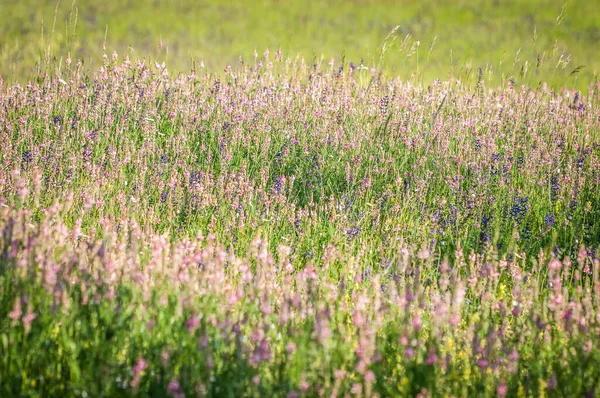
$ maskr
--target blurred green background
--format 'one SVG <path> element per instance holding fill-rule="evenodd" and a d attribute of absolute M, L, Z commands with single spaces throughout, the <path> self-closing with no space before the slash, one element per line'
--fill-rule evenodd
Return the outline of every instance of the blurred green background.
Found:
<path fill-rule="evenodd" d="M 286 1 L 268 0 L 225 1 L 211 0 L 129 0 L 115 1 L 93 0 L 81 1 L 5 0 L 0 2 L 0 73 L 6 81 L 26 80 L 32 76 L 40 62 L 54 65 L 70 51 L 74 58 L 83 58 L 87 66 L 97 66 L 101 61 L 105 42 L 107 52 L 167 62 L 170 71 L 186 72 L 202 61 L 209 71 L 219 72 L 227 65 L 236 66 L 241 58 L 252 63 L 255 49 L 261 57 L 267 47 L 274 53 L 279 47 L 285 55 L 302 55 L 309 63 L 322 58 L 326 63 L 333 56 L 338 67 L 344 61 L 379 67 L 387 73 L 416 79 L 426 84 L 437 77 L 443 79 L 451 75 L 465 79 L 476 79 L 478 68 L 482 68 L 487 82 L 497 84 L 511 77 L 519 83 L 535 85 L 544 80 L 556 88 L 562 86 L 586 88 L 600 70 L 600 7 L 596 1 L 514 0 L 403 0 L 399 1 L 379 0 Z M 396 39 L 382 54 L 382 43 L 397 24 Z M 577 73 L 571 73 L 581 65 L 586 66 Z"/>

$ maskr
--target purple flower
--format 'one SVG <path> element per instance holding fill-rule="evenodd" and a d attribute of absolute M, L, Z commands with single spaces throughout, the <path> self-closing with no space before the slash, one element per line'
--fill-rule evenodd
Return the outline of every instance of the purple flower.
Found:
<path fill-rule="evenodd" d="M 551 390 L 557 387 L 557 382 L 556 378 L 554 374 L 553 373 L 547 383 L 547 387 L 550 391 Z"/>
<path fill-rule="evenodd" d="M 360 231 L 360 228 L 356 225 L 355 225 L 346 231 L 346 233 L 347 237 L 348 235 L 348 240 L 352 240 L 357 237 Z"/>

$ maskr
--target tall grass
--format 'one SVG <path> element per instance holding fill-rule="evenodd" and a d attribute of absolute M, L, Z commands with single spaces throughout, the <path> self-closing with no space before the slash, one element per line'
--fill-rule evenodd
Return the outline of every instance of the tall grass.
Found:
<path fill-rule="evenodd" d="M 36 82 L 0 86 L 0 389 L 3 395 L 58 396 L 138 395 L 205 396 L 573 396 L 597 393 L 600 325 L 597 313 L 600 169 L 599 86 L 592 83 L 586 92 L 517 86 L 512 79 L 490 89 L 480 71 L 474 83 L 453 79 L 426 86 L 380 76 L 375 70 L 348 65 L 313 63 L 267 51 L 252 62 L 215 76 L 194 71 L 187 75 L 170 75 L 166 66 L 108 56 L 93 75 L 68 59 L 59 73 L 40 75 Z"/>
<path fill-rule="evenodd" d="M 155 1 L 129 0 L 123 4 L 98 0 L 75 1 L 20 0 L 0 3 L 0 74 L 7 80 L 25 82 L 31 77 L 40 54 L 47 58 L 48 50 L 56 61 L 69 52 L 74 59 L 82 59 L 96 69 L 104 51 L 128 54 L 133 58 L 166 60 L 172 71 L 188 71 L 194 63 L 199 65 L 203 62 L 210 71 L 222 71 L 226 65 L 238 65 L 239 58 L 251 62 L 254 49 L 280 48 L 287 54 L 299 54 L 309 61 L 345 57 L 348 63 L 371 65 L 379 62 L 381 41 L 396 25 L 397 42 L 386 52 L 384 66 L 389 75 L 409 79 L 413 74 L 427 85 L 439 78 L 444 80 L 462 73 L 476 76 L 479 68 L 483 69 L 486 82 L 497 85 L 513 76 L 519 84 L 535 86 L 543 80 L 553 87 L 567 86 L 581 90 L 600 72 L 600 60 L 593 49 L 600 40 L 600 17 L 595 2 L 578 2 L 559 0 L 502 1 L 488 0 L 456 1 L 414 0 L 345 0 L 291 2 L 248 0 L 241 1 L 197 0 Z M 585 65 L 578 75 L 565 79 L 579 65 Z"/>

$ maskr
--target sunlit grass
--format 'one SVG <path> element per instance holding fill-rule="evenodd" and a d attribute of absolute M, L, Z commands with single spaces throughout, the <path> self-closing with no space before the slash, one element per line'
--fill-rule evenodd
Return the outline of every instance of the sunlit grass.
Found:
<path fill-rule="evenodd" d="M 74 61 L 54 75 L 40 76 L 28 85 L 2 85 L 0 91 L 0 389 L 5 396 L 97 396 L 101 395 L 230 396 L 526 396 L 595 394 L 599 370 L 597 301 L 600 161 L 598 84 L 591 83 L 586 91 L 533 89 L 506 81 L 503 86 L 489 86 L 481 76 L 473 83 L 450 79 L 424 86 L 380 76 L 375 69 L 307 62 L 267 51 L 243 67 L 212 75 L 202 72 L 174 75 L 164 66 L 108 56 L 93 75 Z"/>
<path fill-rule="evenodd" d="M 81 58 L 96 68 L 104 50 L 128 54 L 133 58 L 149 58 L 160 61 L 167 60 L 172 71 L 187 71 L 203 62 L 210 72 L 220 72 L 228 65 L 237 66 L 241 57 L 247 63 L 252 63 L 254 50 L 281 48 L 286 54 L 299 54 L 310 63 L 344 58 L 346 63 L 380 65 L 390 75 L 408 79 L 413 77 L 427 85 L 438 78 L 445 80 L 450 76 L 469 75 L 473 78 L 482 67 L 487 83 L 495 85 L 514 76 L 518 85 L 526 83 L 533 87 L 544 81 L 556 88 L 566 85 L 582 90 L 598 72 L 599 59 L 593 50 L 600 39 L 600 15 L 594 2 L 564 2 L 556 0 L 514 1 L 337 1 L 320 2 L 238 1 L 129 1 L 125 4 L 93 0 L 84 2 L 27 0 L 18 2 L 3 2 L 0 6 L 0 74 L 8 81 L 18 78 L 23 82 L 37 74 L 35 64 L 41 58 L 53 65 L 70 51 L 73 59 Z M 380 61 L 382 40 L 395 26 L 399 26 L 395 43 Z M 573 70 L 582 65 L 586 66 L 576 76 L 568 77 Z"/>

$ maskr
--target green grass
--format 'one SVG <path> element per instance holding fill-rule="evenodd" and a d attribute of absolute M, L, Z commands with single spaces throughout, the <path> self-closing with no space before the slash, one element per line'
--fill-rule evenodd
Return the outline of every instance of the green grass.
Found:
<path fill-rule="evenodd" d="M 267 47 L 274 53 L 279 47 L 286 54 L 300 54 L 310 63 L 316 58 L 352 61 L 358 65 L 363 58 L 366 65 L 384 65 L 387 72 L 407 78 L 414 74 L 426 84 L 437 78 L 445 79 L 449 76 L 466 76 L 483 68 L 486 79 L 496 84 L 512 76 L 520 83 L 536 84 L 545 81 L 556 87 L 566 85 L 583 89 L 599 71 L 600 59 L 594 50 L 600 40 L 600 13 L 594 2 L 569 2 L 541 0 L 523 1 L 368 1 L 364 0 L 319 2 L 247 1 L 179 1 L 175 2 L 130 0 L 126 2 L 108 2 L 93 0 L 82 2 L 24 1 L 0 4 L 0 73 L 5 80 L 26 79 L 32 76 L 37 61 L 49 54 L 57 58 L 64 57 L 69 50 L 89 63 L 99 63 L 105 42 L 107 51 L 166 61 L 174 71 L 187 71 L 203 62 L 212 71 L 220 71 L 227 65 L 236 65 L 240 58 L 251 61 L 255 48 L 260 55 Z M 382 43 L 390 31 L 399 24 L 398 39 L 380 60 Z M 575 78 L 568 75 L 579 65 L 586 65 Z M 408 35 L 412 35 L 402 50 L 400 43 Z"/>
<path fill-rule="evenodd" d="M 0 396 L 313 397 L 598 396 L 600 351 L 600 83 L 594 81 L 598 19 L 592 4 L 550 3 L 349 2 L 325 3 L 181 4 L 171 9 L 162 3 L 131 1 L 121 8 L 94 0 L 83 5 L 14 3 L 0 5 L 1 74 L 0 85 Z M 363 57 L 366 68 L 351 69 Z"/>

